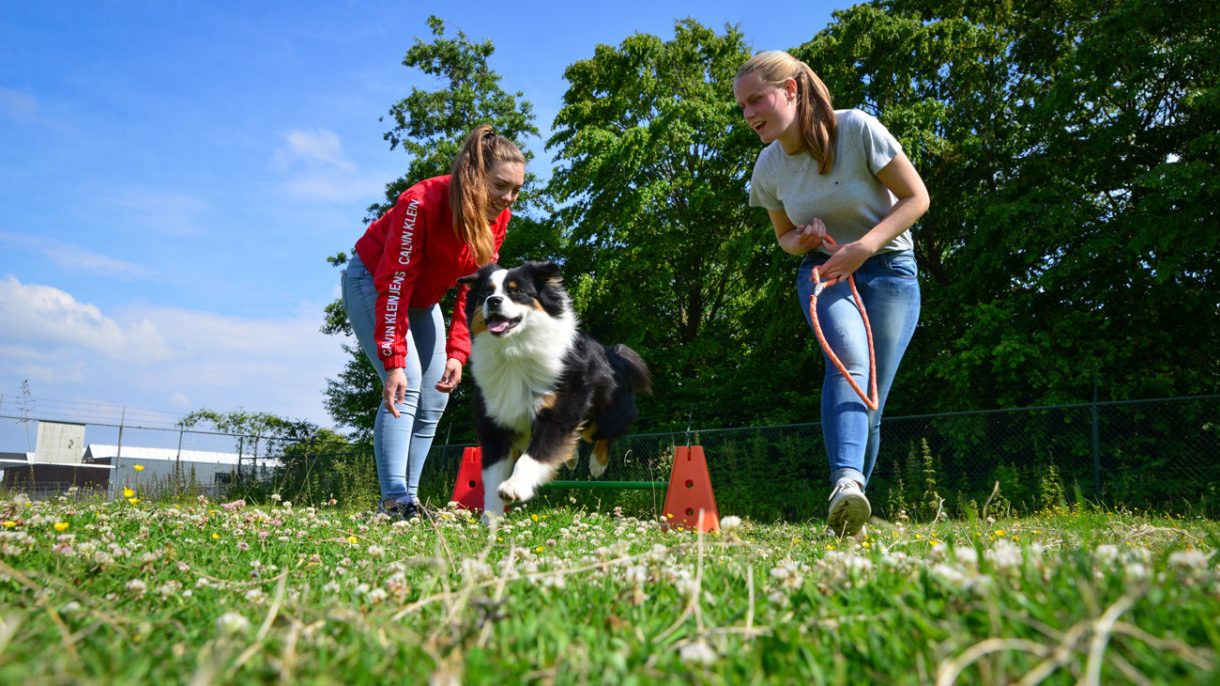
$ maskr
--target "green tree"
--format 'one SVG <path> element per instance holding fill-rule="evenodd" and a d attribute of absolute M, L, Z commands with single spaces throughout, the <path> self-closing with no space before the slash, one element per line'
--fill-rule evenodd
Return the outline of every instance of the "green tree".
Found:
<path fill-rule="evenodd" d="M 392 106 L 389 115 L 395 125 L 384 135 L 392 149 L 402 149 L 409 157 L 406 175 L 386 185 L 386 202 L 370 205 L 368 222 L 388 209 L 402 191 L 419 180 L 448 173 L 452 160 L 469 130 L 479 123 L 490 123 L 497 132 L 517 142 L 528 161 L 532 157 L 525 140 L 538 136 L 532 106 L 521 94 L 503 91 L 500 76 L 489 64 L 495 49 L 491 41 L 473 42 L 460 30 L 455 37 L 445 37 L 444 21 L 434 16 L 427 20 L 433 37 L 429 43 L 417 38 L 404 57 L 403 65 L 439 80 L 442 86 L 431 91 L 413 87 L 409 95 Z M 327 380 L 326 408 L 337 424 L 354 429 L 353 439 L 363 441 L 370 437 L 382 389 L 377 373 L 355 344 L 343 344 L 350 357 L 339 377 Z M 553 257 L 560 250 L 551 223 L 527 216 L 533 202 L 529 189 L 533 176 L 527 173 L 527 182 L 515 210 L 501 254 L 502 261 L 511 262 L 526 256 L 538 259 Z M 463 417 L 456 439 L 463 440 L 473 436 L 468 408 L 467 379 L 451 399 L 445 419 Z M 340 301 L 327 305 L 322 330 L 326 334 L 351 335 L 351 329 Z M 332 266 L 341 267 L 347 263 L 348 254 L 341 252 L 326 259 Z M 447 317 L 452 312 L 453 290 L 441 306 Z"/>
<path fill-rule="evenodd" d="M 275 456 L 287 447 L 299 442 L 310 440 L 321 431 L 318 426 L 308 421 L 287 419 L 265 412 L 248 412 L 244 410 L 236 410 L 223 413 L 204 408 L 190 413 L 177 422 L 177 426 L 182 429 L 209 428 L 217 432 L 237 436 L 238 450 L 243 459 L 248 458 L 251 472 L 247 472 L 243 463 L 238 464 L 239 476 L 256 476 L 260 458 Z"/>
<path fill-rule="evenodd" d="M 653 369 L 657 392 L 640 427 L 683 426 L 693 412 L 703 425 L 740 420 L 743 408 L 722 402 L 731 392 L 738 401 L 751 394 L 733 391 L 736 365 L 751 340 L 742 318 L 759 298 L 777 255 L 766 238 L 765 215 L 748 208 L 744 189 L 757 151 L 756 137 L 743 125 L 732 96 L 732 78 L 749 53 L 740 30 L 729 26 L 721 35 L 688 18 L 676 23 L 672 41 L 645 34 L 630 35 L 618 46 L 598 45 L 592 58 L 577 62 L 564 70 L 569 86 L 548 144 L 559 163 L 547 188 L 558 209 L 566 237 L 565 276 L 588 331 L 606 342 L 626 342 L 639 350 Z"/>
<path fill-rule="evenodd" d="M 892 396 L 890 413 L 1087 400 L 1097 373 L 1112 398 L 1213 392 L 1220 374 L 1220 301 L 1215 266 L 1220 231 L 1215 216 L 1220 68 L 1217 13 L 1201 0 L 1081 0 L 983 4 L 928 0 L 894 0 L 861 5 L 836 14 L 836 22 L 796 51 L 828 81 L 838 107 L 860 107 L 878 115 L 897 135 L 929 184 L 933 208 L 914 233 L 925 286 L 923 320 Z"/>

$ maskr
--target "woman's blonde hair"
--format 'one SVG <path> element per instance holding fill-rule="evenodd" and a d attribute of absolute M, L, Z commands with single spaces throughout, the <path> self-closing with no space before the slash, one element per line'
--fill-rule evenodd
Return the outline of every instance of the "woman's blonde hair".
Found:
<path fill-rule="evenodd" d="M 490 125 L 484 124 L 476 127 L 469 133 L 453 163 L 451 173 L 450 202 L 455 232 L 458 238 L 470 246 L 478 264 L 483 265 L 491 261 L 495 253 L 494 239 L 487 216 L 488 208 L 490 203 L 487 192 L 488 173 L 496 162 L 512 162 L 525 163 L 525 158 L 517 145 L 506 137 L 496 134 Z"/>
<path fill-rule="evenodd" d="M 762 81 L 783 89 L 786 79 L 793 78 L 797 85 L 797 119 L 804 146 L 818 163 L 819 173 L 826 174 L 833 168 L 837 132 L 835 115 L 829 91 L 823 82 L 807 64 L 784 51 L 774 50 L 759 53 L 747 61 L 738 71 L 735 79 L 756 72 Z"/>

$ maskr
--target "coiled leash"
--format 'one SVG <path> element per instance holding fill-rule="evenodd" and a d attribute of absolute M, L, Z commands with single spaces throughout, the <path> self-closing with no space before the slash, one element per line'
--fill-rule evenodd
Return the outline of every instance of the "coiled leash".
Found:
<path fill-rule="evenodd" d="M 857 308 L 861 314 L 867 335 L 869 359 L 870 395 L 867 396 L 855 381 L 828 343 L 822 331 L 817 314 L 817 297 L 826 286 L 820 279 L 819 268 L 815 266 L 810 274 L 814 286 L 810 299 L 810 315 L 814 331 L 824 352 L 870 410 L 875 411 L 879 408 L 879 397 L 877 389 L 875 353 L 870 322 L 855 283 L 853 275 L 849 275 L 848 280 Z M 822 240 L 832 248 L 837 247 L 837 243 L 827 233 Z"/>

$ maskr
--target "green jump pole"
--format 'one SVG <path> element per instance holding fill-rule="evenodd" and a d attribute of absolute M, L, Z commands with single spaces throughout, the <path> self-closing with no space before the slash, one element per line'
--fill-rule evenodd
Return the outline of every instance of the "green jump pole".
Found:
<path fill-rule="evenodd" d="M 612 489 L 625 490 L 662 490 L 668 487 L 668 482 L 659 481 L 551 481 L 543 487 L 549 489 L 569 489 L 602 490 Z"/>

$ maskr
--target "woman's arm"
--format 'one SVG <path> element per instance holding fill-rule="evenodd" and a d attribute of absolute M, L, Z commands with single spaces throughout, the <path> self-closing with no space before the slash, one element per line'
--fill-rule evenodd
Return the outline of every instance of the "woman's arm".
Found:
<path fill-rule="evenodd" d="M 840 246 L 819 270 L 819 274 L 828 286 L 845 279 L 886 244 L 911 227 L 929 208 L 930 202 L 927 190 L 919 174 L 904 154 L 900 153 L 875 175 L 898 199 L 884 218 L 860 239 Z"/>

